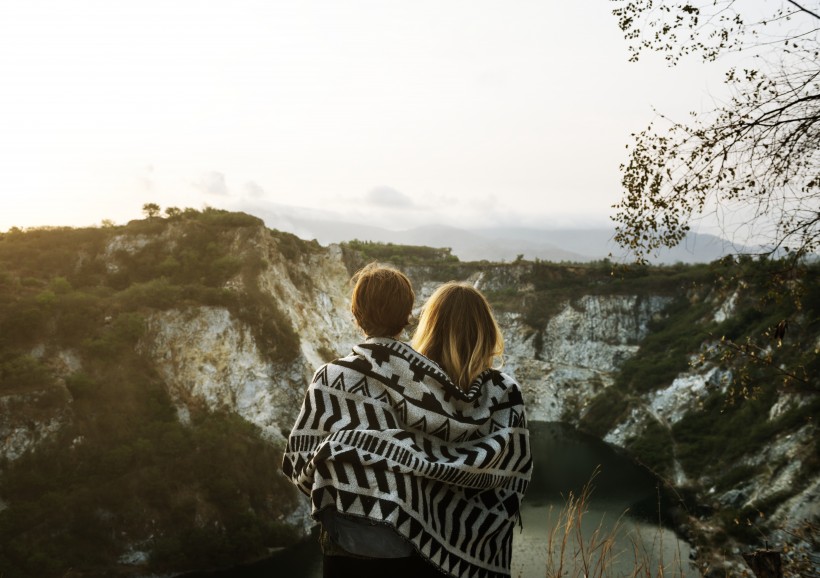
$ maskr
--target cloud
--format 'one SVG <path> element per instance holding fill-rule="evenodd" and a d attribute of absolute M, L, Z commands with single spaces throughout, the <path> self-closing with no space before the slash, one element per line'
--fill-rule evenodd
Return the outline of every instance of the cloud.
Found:
<path fill-rule="evenodd" d="M 223 196 L 229 195 L 224 173 L 212 171 L 202 176 L 199 181 L 193 183 L 193 186 L 202 192 L 207 194 Z"/>
<path fill-rule="evenodd" d="M 246 196 L 254 198 L 260 198 L 265 195 L 265 191 L 260 185 L 253 181 L 249 181 L 243 187 L 245 195 Z"/>
<path fill-rule="evenodd" d="M 364 198 L 365 202 L 375 206 L 393 208 L 407 208 L 415 206 L 412 199 L 403 193 L 397 190 L 387 186 L 378 186 L 367 192 Z"/>

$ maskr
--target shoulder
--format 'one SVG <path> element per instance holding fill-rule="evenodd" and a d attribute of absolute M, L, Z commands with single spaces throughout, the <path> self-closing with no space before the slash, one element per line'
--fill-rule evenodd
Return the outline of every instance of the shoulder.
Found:
<path fill-rule="evenodd" d="M 511 375 L 497 369 L 487 369 L 484 374 L 484 382 L 490 382 L 495 385 L 504 389 L 520 389 L 520 386 L 517 380 Z"/>
<path fill-rule="evenodd" d="M 363 360 L 361 355 L 359 355 L 354 352 L 345 357 L 338 358 L 321 366 L 313 373 L 312 383 L 322 382 L 332 382 L 334 377 L 345 372 L 349 372 L 351 367 L 355 367 L 362 364 Z"/>
<path fill-rule="evenodd" d="M 504 396 L 512 403 L 523 405 L 523 399 L 520 385 L 516 379 L 510 374 L 492 368 L 488 373 L 488 379 L 495 387 L 504 392 Z"/>

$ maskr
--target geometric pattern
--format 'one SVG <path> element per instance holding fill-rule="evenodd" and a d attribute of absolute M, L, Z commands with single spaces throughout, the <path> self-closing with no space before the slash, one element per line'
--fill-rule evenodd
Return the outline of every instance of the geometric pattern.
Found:
<path fill-rule="evenodd" d="M 412 544 L 419 553 L 452 577 L 498 578 L 510 576 L 512 534 L 532 469 L 528 430 L 519 386 L 512 377 L 492 369 L 483 372 L 465 393 L 455 386 L 439 366 L 400 341 L 384 338 L 370 338 L 347 355 L 318 369 L 305 395 L 301 411 L 290 435 L 283 460 L 283 471 L 311 501 L 313 518 L 328 507 L 346 515 L 365 518 L 389 525 Z"/>

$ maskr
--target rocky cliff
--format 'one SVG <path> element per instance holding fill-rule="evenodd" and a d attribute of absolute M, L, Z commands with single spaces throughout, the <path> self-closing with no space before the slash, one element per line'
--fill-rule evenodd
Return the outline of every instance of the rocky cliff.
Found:
<path fill-rule="evenodd" d="M 176 219 L 151 219 L 112 230 L 99 229 L 81 236 L 66 231 L 5 234 L 0 241 L 3 292 L 0 389 L 0 453 L 4 464 L 0 492 L 9 516 L 39 497 L 21 489 L 25 480 L 49 467 L 36 457 L 98 451 L 120 473 L 104 487 L 153 474 L 157 467 L 132 438 L 197 454 L 214 442 L 207 430 L 217 418 L 238 455 L 249 453 L 256 439 L 278 452 L 293 422 L 312 372 L 323 362 L 348 352 L 359 337 L 348 312 L 349 278 L 356 267 L 373 258 L 394 262 L 409 273 L 417 290 L 418 308 L 441 280 L 456 279 L 472 282 L 494 302 L 506 341 L 504 367 L 522 383 L 530 420 L 567 422 L 593 432 L 636 456 L 675 486 L 693 492 L 701 506 L 697 532 L 735 541 L 727 516 L 765 513 L 765 533 L 780 529 L 794 532 L 818 516 L 817 427 L 810 414 L 817 406 L 816 391 L 773 391 L 746 401 L 756 433 L 737 437 L 748 444 L 726 455 L 731 464 L 697 463 L 697 451 L 705 461 L 718 459 L 712 446 L 705 452 L 693 430 L 721 423 L 721 403 L 739 382 L 732 361 L 703 355 L 718 329 L 747 313 L 736 289 L 716 291 L 704 269 L 668 268 L 611 276 L 608 265 L 564 266 L 541 263 L 459 263 L 446 253 L 409 248 L 353 245 L 324 247 L 267 229 L 250 216 L 191 211 Z M 306 526 L 304 504 L 285 486 L 241 486 L 239 502 L 223 497 L 226 482 L 216 479 L 193 488 L 136 495 L 152 511 L 164 506 L 191 518 L 182 537 L 160 520 L 114 511 L 114 505 L 80 502 L 92 510 L 90 522 L 121 533 L 95 565 L 118 560 L 120 570 L 132 564 L 179 570 L 194 561 L 196 541 L 215 541 L 231 527 L 261 534 L 254 549 L 230 548 L 214 564 L 263 554 L 266 548 L 283 543 L 285 528 Z M 110 403 L 127 423 L 148 391 L 151 411 L 166 415 L 157 427 L 123 431 L 119 447 L 99 439 L 101 403 Z M 38 541 L 37 529 L 20 522 L 6 526 L 17 532 L 13 547 L 0 547 L 0 559 L 14 564 L 21 576 L 39 563 L 17 551 Z M 806 309 L 796 318 L 801 327 L 799 346 L 817 356 L 817 328 Z M 123 366 L 134 369 L 140 381 L 114 394 Z M 57 236 L 68 234 L 73 242 L 56 258 L 46 258 Z M 258 519 L 235 521 L 228 512 L 237 505 L 250 509 Z M 19 259 L 35 250 L 40 268 Z M 277 519 L 275 532 L 257 520 Z M 232 423 L 230 416 L 238 416 L 253 429 Z M 770 379 L 763 372 L 752 379 Z"/>

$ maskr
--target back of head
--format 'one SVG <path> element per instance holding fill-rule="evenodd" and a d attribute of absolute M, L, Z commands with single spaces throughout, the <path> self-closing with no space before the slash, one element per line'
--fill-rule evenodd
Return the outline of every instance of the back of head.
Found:
<path fill-rule="evenodd" d="M 440 364 L 458 387 L 465 391 L 480 373 L 492 366 L 493 358 L 503 353 L 503 339 L 489 304 L 484 296 L 470 284 L 450 282 L 439 287 L 428 300 L 424 307 L 413 340 L 413 345 L 416 350 Z"/>
<path fill-rule="evenodd" d="M 411 283 L 405 275 L 396 269 L 375 263 L 370 263 L 356 273 L 352 279 L 355 283 L 351 301 L 351 310 L 358 325 L 368 337 L 397 337 L 408 324 L 415 298 Z"/>

